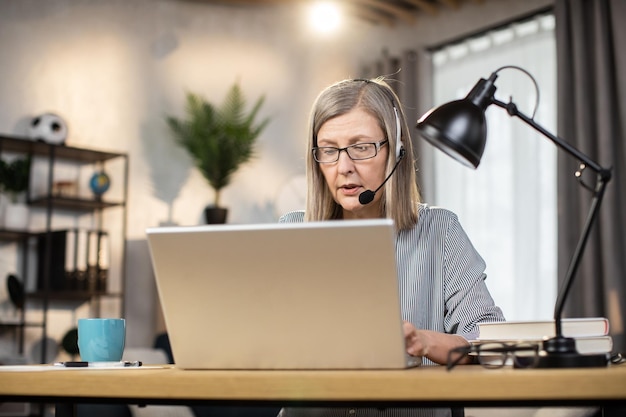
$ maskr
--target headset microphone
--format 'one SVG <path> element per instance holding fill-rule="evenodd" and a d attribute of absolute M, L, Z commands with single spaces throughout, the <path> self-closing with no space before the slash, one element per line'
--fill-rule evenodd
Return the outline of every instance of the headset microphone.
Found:
<path fill-rule="evenodd" d="M 402 143 L 401 136 L 401 131 L 400 120 L 397 108 L 396 109 L 395 105 L 393 109 L 395 114 L 396 128 L 396 162 L 391 172 L 390 173 L 381 184 L 380 186 L 373 191 L 367 190 L 359 194 L 359 201 L 361 205 L 366 205 L 372 202 L 375 196 L 375 193 L 379 191 L 383 187 L 393 174 L 401 161 L 405 155 L 406 152 Z"/>
<path fill-rule="evenodd" d="M 399 156 L 391 172 L 390 173 L 381 184 L 380 186 L 373 191 L 371 190 L 367 190 L 359 194 L 359 201 L 361 205 L 366 205 L 372 202 L 374 198 L 376 192 L 377 192 L 383 187 L 393 174 L 401 161 L 405 154 L 404 148 L 401 148 Z"/>

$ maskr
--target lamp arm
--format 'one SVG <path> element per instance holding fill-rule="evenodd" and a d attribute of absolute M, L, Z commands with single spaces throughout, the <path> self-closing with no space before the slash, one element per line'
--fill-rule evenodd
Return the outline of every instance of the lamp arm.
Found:
<path fill-rule="evenodd" d="M 556 321 L 556 336 L 562 336 L 561 321 L 563 306 L 582 257 L 585 246 L 602 201 L 607 183 L 600 175 L 598 175 L 594 192 L 594 196 L 592 200 L 590 209 L 587 215 L 584 227 L 571 260 L 564 280 L 562 289 L 559 294 L 555 306 L 554 317 Z"/>
<path fill-rule="evenodd" d="M 610 180 L 611 174 L 611 170 L 602 167 L 589 157 L 562 139 L 548 131 L 532 119 L 518 110 L 516 105 L 512 102 L 506 103 L 500 101 L 492 97 L 492 103 L 507 110 L 510 116 L 514 116 L 519 118 L 539 132 L 548 138 L 559 147 L 583 163 L 604 178 L 606 183 Z"/>
<path fill-rule="evenodd" d="M 556 337 L 559 338 L 563 337 L 561 320 L 564 303 L 572 284 L 584 251 L 590 232 L 598 213 L 604 194 L 607 185 L 611 178 L 611 170 L 604 168 L 587 156 L 560 138 L 548 131 L 532 119 L 518 110 L 516 105 L 512 102 L 506 103 L 500 101 L 492 97 L 492 103 L 499 107 L 506 109 L 509 115 L 517 117 L 549 139 L 559 147 L 574 157 L 597 173 L 596 184 L 593 190 L 593 198 L 591 204 L 582 232 L 571 260 L 563 283 L 559 292 L 555 306 L 554 315 L 556 329 Z"/>

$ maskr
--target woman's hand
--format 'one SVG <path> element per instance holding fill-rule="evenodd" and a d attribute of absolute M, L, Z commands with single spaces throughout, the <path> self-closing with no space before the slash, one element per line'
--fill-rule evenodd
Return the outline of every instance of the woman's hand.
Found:
<path fill-rule="evenodd" d="M 403 321 L 403 328 L 405 339 L 406 348 L 409 355 L 414 356 L 421 356 L 428 357 L 428 342 L 427 337 L 424 331 L 418 331 L 413 325 L 413 324 L 407 321 Z"/>
<path fill-rule="evenodd" d="M 432 361 L 439 364 L 446 364 L 449 350 L 461 346 L 468 346 L 467 340 L 461 336 L 457 335 L 441 333 L 429 330 L 419 330 L 410 322 L 404 321 L 403 326 L 406 348 L 409 355 L 414 356 L 421 356 L 426 357 Z"/>

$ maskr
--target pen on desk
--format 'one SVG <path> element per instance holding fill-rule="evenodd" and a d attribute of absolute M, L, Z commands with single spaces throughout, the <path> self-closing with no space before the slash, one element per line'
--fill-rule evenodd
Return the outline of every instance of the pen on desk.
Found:
<path fill-rule="evenodd" d="M 142 361 L 131 361 L 109 362 L 97 362 L 75 361 L 68 361 L 66 362 L 58 362 L 54 364 L 55 366 L 70 367 L 75 367 L 106 368 L 117 368 L 134 367 L 138 367 L 142 366 Z"/>

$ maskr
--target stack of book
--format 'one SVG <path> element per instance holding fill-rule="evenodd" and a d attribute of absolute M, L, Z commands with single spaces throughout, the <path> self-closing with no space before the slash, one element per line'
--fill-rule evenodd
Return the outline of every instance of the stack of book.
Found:
<path fill-rule="evenodd" d="M 540 321 L 523 321 L 491 322 L 479 323 L 479 337 L 470 343 L 480 343 L 497 341 L 513 343 L 522 342 L 535 342 L 540 343 L 544 340 L 555 336 L 555 325 L 554 320 L 544 320 Z M 562 318 L 562 328 L 563 336 L 574 338 L 578 353 L 585 354 L 610 353 L 613 348 L 613 341 L 609 333 L 609 322 L 607 318 L 601 317 L 591 318 Z"/>

